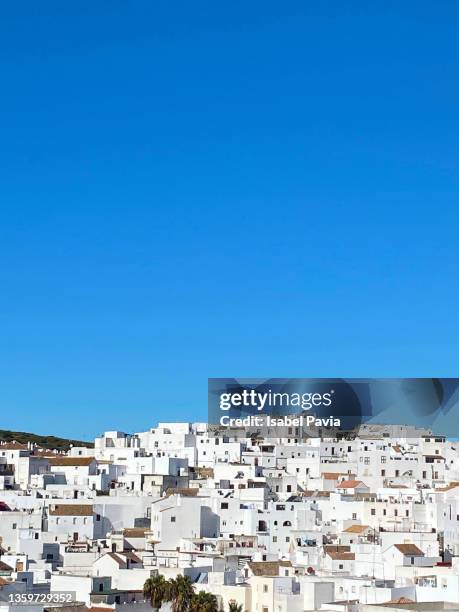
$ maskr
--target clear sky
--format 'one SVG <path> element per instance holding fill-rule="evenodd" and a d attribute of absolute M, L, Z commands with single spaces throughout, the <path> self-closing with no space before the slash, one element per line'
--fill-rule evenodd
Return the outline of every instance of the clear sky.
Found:
<path fill-rule="evenodd" d="M 457 2 L 210 2 L 109 1 L 45 2 L 5 3 L 0 24 L 0 334 L 0 428 L 89 438 L 105 429 L 142 430 L 161 420 L 206 420 L 208 376 L 349 376 L 458 375 L 458 359 L 459 51 Z"/>

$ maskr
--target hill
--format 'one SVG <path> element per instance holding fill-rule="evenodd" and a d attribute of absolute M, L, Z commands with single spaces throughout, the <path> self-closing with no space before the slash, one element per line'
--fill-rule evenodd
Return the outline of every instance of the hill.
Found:
<path fill-rule="evenodd" d="M 42 448 L 49 449 L 55 449 L 63 451 L 67 451 L 72 446 L 81 446 L 89 448 L 94 448 L 94 443 L 51 436 L 46 436 L 23 432 L 18 432 L 6 430 L 0 430 L 0 441 L 10 442 L 15 441 L 22 444 L 26 444 L 30 442 L 37 445 Z"/>

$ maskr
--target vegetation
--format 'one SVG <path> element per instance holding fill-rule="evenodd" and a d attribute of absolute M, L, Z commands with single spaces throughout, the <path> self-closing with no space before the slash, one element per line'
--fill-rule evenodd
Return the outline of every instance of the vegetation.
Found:
<path fill-rule="evenodd" d="M 188 576 L 178 575 L 175 579 L 171 579 L 165 584 L 167 584 L 165 592 L 165 601 L 170 602 L 172 604 L 171 608 L 172 612 L 189 612 L 191 608 L 191 605 L 194 595 L 195 597 L 194 588 L 189 577 Z"/>
<path fill-rule="evenodd" d="M 230 602 L 229 605 L 229 612 L 243 612 L 243 606 L 239 604 L 232 602 Z"/>
<path fill-rule="evenodd" d="M 157 575 L 148 579 L 147 579 L 144 585 L 144 595 L 149 598 L 152 609 L 157 611 L 160 609 L 165 598 L 167 584 L 163 575 Z"/>
<path fill-rule="evenodd" d="M 93 448 L 94 444 L 89 442 L 74 440 L 52 436 L 46 436 L 23 432 L 18 432 L 6 430 L 0 430 L 0 441 L 9 442 L 16 442 L 20 444 L 26 444 L 30 443 L 35 444 L 41 448 L 52 450 L 68 451 L 71 446 L 81 446 L 89 448 Z"/>
<path fill-rule="evenodd" d="M 192 583 L 188 576 L 179 575 L 174 579 L 166 581 L 163 576 L 159 575 L 147 579 L 144 585 L 144 594 L 150 601 L 151 607 L 158 612 L 164 602 L 170 602 L 171 606 L 172 612 L 218 612 L 218 605 L 217 598 L 213 594 L 202 591 L 196 594 Z M 236 608 L 234 612 L 242 612 Z"/>
<path fill-rule="evenodd" d="M 218 612 L 218 605 L 216 596 L 210 593 L 204 591 L 200 591 L 199 593 L 194 595 L 191 603 L 190 610 L 192 612 Z"/>

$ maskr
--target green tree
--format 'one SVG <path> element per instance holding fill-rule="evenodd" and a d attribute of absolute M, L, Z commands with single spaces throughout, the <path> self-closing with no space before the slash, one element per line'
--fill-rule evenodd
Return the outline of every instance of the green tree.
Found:
<path fill-rule="evenodd" d="M 171 602 L 172 612 L 189 612 L 194 595 L 195 595 L 193 586 L 189 577 L 187 576 L 179 575 L 174 579 L 170 579 L 166 584 L 164 601 Z"/>
<path fill-rule="evenodd" d="M 239 604 L 233 602 L 229 602 L 229 612 L 243 612 L 243 606 Z"/>
<path fill-rule="evenodd" d="M 165 598 L 167 585 L 166 581 L 162 575 L 157 575 L 149 578 L 145 581 L 143 590 L 145 597 L 149 598 L 152 609 L 157 612 L 160 608 Z"/>
<path fill-rule="evenodd" d="M 192 600 L 191 605 L 190 612 L 218 612 L 218 604 L 216 596 L 210 593 L 201 590 L 198 594 L 195 594 Z"/>

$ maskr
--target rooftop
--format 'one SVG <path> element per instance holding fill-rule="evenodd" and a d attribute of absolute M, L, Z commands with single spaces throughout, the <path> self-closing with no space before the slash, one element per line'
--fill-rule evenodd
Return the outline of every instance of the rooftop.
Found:
<path fill-rule="evenodd" d="M 49 516 L 92 516 L 94 512 L 93 505 L 79 504 L 55 504 L 49 506 Z"/>

